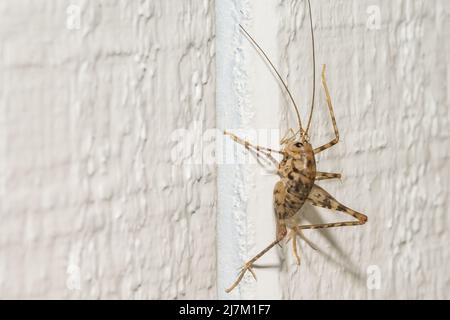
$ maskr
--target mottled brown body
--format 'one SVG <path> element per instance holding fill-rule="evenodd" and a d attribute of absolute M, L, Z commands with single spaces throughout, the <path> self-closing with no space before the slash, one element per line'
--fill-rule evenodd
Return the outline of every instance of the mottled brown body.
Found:
<path fill-rule="evenodd" d="M 287 135 L 280 142 L 282 147 L 280 151 L 252 144 L 227 131 L 223 132 L 236 142 L 243 145 L 248 150 L 259 158 L 263 158 L 274 165 L 280 180 L 275 185 L 273 194 L 274 200 L 274 208 L 277 224 L 276 239 L 250 260 L 246 262 L 235 282 L 225 291 L 230 292 L 239 284 L 247 270 L 257 279 L 252 269 L 253 263 L 273 247 L 278 244 L 288 235 L 288 241 L 292 239 L 293 252 L 298 264 L 300 264 L 300 259 L 297 249 L 297 237 L 301 237 L 309 246 L 314 247 L 303 234 L 302 229 L 322 229 L 326 228 L 361 225 L 367 222 L 367 217 L 363 214 L 345 206 L 339 202 L 325 190 L 316 184 L 316 181 L 328 179 L 340 179 L 341 175 L 337 173 L 320 172 L 316 170 L 315 155 L 333 146 L 339 142 L 339 135 L 329 91 L 325 76 L 325 64 L 322 70 L 322 83 L 334 131 L 335 138 L 323 145 L 314 149 L 309 142 L 308 132 L 314 107 L 314 101 L 315 81 L 313 81 L 313 95 L 309 119 L 306 131 L 302 127 L 299 111 L 291 94 L 281 76 L 265 53 L 241 25 L 240 28 L 261 53 L 273 69 L 289 96 L 296 111 L 299 128 L 297 132 L 290 128 Z M 341 212 L 351 216 L 357 220 L 321 224 L 301 225 L 293 219 L 299 212 L 305 203 L 315 206 Z M 314 38 L 312 29 L 311 6 L 308 0 L 313 49 L 313 61 L 315 61 L 314 50 Z M 271 154 L 275 152 L 284 156 L 279 163 Z M 315 79 L 315 67 L 313 73 Z"/>
<path fill-rule="evenodd" d="M 274 208 L 277 219 L 280 222 L 276 232 L 278 236 L 285 232 L 285 225 L 283 222 L 287 219 L 292 218 L 301 208 L 308 198 L 310 192 L 314 185 L 316 174 L 316 165 L 312 146 L 307 142 L 291 142 L 282 151 L 284 155 L 282 160 L 279 165 L 278 172 L 281 180 L 275 184 L 274 193 Z"/>

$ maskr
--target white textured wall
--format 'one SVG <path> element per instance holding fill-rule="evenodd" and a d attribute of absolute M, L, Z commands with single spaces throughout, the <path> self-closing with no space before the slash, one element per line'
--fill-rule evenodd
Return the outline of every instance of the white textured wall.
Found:
<path fill-rule="evenodd" d="M 212 298 L 216 296 L 215 201 L 215 171 L 209 167 L 188 166 L 184 168 L 171 163 L 170 151 L 174 143 L 169 136 L 176 128 L 191 128 L 196 122 L 207 128 L 215 125 L 214 94 L 214 3 L 207 1 L 150 0 L 146 1 L 63 1 L 57 0 L 35 1 L 18 0 L 0 2 L 0 298 Z M 77 8 L 81 12 L 78 26 Z"/>
<path fill-rule="evenodd" d="M 214 166 L 172 163 L 173 133 L 184 128 L 194 143 L 182 157 L 189 160 L 203 151 L 204 131 L 216 125 L 221 128 L 285 129 L 294 123 L 293 114 L 266 65 L 238 31 L 237 23 L 242 22 L 271 56 L 291 88 L 305 118 L 310 97 L 311 62 L 309 34 L 302 1 L 199 0 L 101 1 L 15 1 L 0 2 L 0 241 L 0 298 L 308 298 L 450 298 L 449 208 L 450 150 L 449 33 L 450 2 L 443 0 L 339 0 L 312 0 L 317 44 L 318 72 L 322 63 L 327 63 L 329 84 L 342 139 L 340 144 L 319 157 L 319 168 L 344 173 L 343 182 L 325 182 L 321 184 L 344 203 L 369 215 L 367 226 L 306 232 L 320 249 L 318 253 L 303 245 L 303 265 L 297 269 L 288 246 L 274 250 L 260 262 L 267 268 L 257 268 L 258 282 L 248 279 L 230 296 L 222 291 L 234 280 L 238 266 L 273 239 L 272 189 L 276 178 L 263 174 L 258 165 L 218 165 L 218 190 Z M 318 81 L 318 101 L 311 138 L 316 145 L 333 137 L 321 89 Z M 334 214 L 306 207 L 306 217 L 311 221 L 336 219 Z M 367 271 L 380 270 L 380 290 L 370 290 L 366 285 Z M 215 54 L 217 54 L 217 80 L 215 74 Z M 217 81 L 217 99 L 213 92 Z M 377 10 L 381 19 L 377 26 Z M 216 229 L 216 198 L 218 202 Z"/>
<path fill-rule="evenodd" d="M 301 299 L 307 298 L 450 298 L 450 228 L 449 205 L 450 157 L 449 72 L 450 2 L 446 0 L 360 0 L 348 1 L 312 0 L 316 41 L 318 76 L 323 63 L 327 64 L 328 82 L 341 135 L 341 143 L 317 157 L 320 170 L 343 173 L 343 181 L 329 181 L 319 183 L 345 204 L 368 215 L 370 221 L 364 226 L 304 232 L 320 248 L 317 253 L 302 243 L 302 264 L 300 268 L 295 265 L 290 246 L 275 249 L 259 263 L 267 268 L 256 268 L 258 283 L 248 276 L 230 297 Z M 274 1 L 220 0 L 222 17 L 217 16 L 218 112 L 223 120 L 217 125 L 229 128 L 265 129 L 280 127 L 283 135 L 285 128 L 296 124 L 292 110 L 283 97 L 268 67 L 238 30 L 236 23 L 242 22 L 279 67 L 300 106 L 305 123 L 311 94 L 311 54 L 309 28 L 304 0 Z M 263 175 L 257 165 L 220 166 L 219 173 L 219 218 L 219 297 L 229 297 L 222 289 L 231 284 L 237 274 L 237 268 L 274 239 L 274 220 L 271 202 L 274 179 Z M 321 86 L 318 78 L 317 102 L 312 127 L 312 143 L 317 146 L 332 139 L 333 133 Z M 310 222 L 342 220 L 347 218 L 325 210 L 306 207 L 305 216 Z M 378 277 L 380 288 L 374 290 L 374 277 Z"/>

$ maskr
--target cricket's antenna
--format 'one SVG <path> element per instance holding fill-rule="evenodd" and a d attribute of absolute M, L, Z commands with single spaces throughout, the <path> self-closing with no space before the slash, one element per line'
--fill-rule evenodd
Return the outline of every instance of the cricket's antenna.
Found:
<path fill-rule="evenodd" d="M 239 24 L 240 29 L 241 29 L 251 42 L 261 53 L 269 64 L 276 74 L 278 78 L 287 92 L 291 101 L 292 101 L 294 107 L 296 112 L 299 127 L 299 131 L 301 135 L 303 132 L 300 115 L 298 108 L 295 102 L 291 93 L 286 84 L 277 70 L 273 64 L 264 51 L 251 36 L 243 27 L 243 26 Z"/>
<path fill-rule="evenodd" d="M 305 136 L 308 132 L 310 127 L 315 101 L 315 83 L 316 74 L 315 53 L 315 47 L 314 34 L 313 27 L 312 14 L 310 0 L 307 0 L 309 11 L 310 28 L 312 44 L 312 49 L 313 69 L 313 80 L 312 95 L 312 99 L 310 113 L 307 126 L 305 133 Z"/>

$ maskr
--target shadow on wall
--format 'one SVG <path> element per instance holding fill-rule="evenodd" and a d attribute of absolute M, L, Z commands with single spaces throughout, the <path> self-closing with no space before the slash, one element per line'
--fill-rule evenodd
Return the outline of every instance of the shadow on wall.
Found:
<path fill-rule="evenodd" d="M 336 239 L 333 232 L 333 231 L 337 229 L 317 229 L 317 231 L 322 235 L 324 240 L 332 247 L 326 251 L 315 245 L 316 252 L 323 256 L 326 260 L 326 261 L 343 268 L 343 270 L 358 282 L 365 282 L 365 276 L 359 270 L 357 265 L 345 251 Z M 305 205 L 305 208 L 303 212 L 302 218 L 307 221 L 308 224 L 321 224 L 328 222 L 323 220 L 317 209 L 309 205 Z M 334 257 L 330 254 L 327 251 L 335 252 L 337 257 Z M 346 215 L 341 215 L 344 217 Z"/>

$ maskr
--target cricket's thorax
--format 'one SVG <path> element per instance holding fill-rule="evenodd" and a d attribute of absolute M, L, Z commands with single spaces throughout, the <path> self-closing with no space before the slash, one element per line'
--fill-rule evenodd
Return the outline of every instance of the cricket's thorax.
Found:
<path fill-rule="evenodd" d="M 274 199 L 275 211 L 278 217 L 282 219 L 286 219 L 295 215 L 303 205 L 307 198 L 314 184 L 316 173 L 316 167 L 313 149 L 309 143 L 304 143 L 294 142 L 289 144 L 283 149 L 284 153 L 284 157 L 279 166 L 279 174 L 281 179 L 276 185 L 274 191 Z"/>

